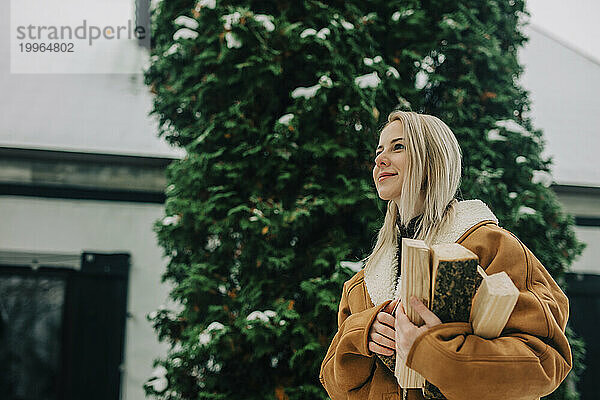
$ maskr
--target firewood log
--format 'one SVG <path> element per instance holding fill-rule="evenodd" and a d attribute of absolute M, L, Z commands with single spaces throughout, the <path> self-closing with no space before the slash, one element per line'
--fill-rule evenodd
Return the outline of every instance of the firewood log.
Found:
<path fill-rule="evenodd" d="M 432 253 L 431 311 L 439 317 L 442 322 L 469 322 L 472 300 L 482 280 L 478 270 L 478 256 L 458 243 L 434 245 L 430 248 Z M 445 397 L 436 386 L 425 380 L 422 391 L 425 399 L 445 399 Z"/>
<path fill-rule="evenodd" d="M 410 305 L 408 301 L 412 296 L 418 297 L 426 306 L 429 306 L 431 273 L 430 268 L 430 248 L 421 240 L 403 238 L 401 243 L 402 247 L 402 251 L 400 263 L 402 280 L 401 279 L 400 301 L 406 312 L 408 318 L 417 326 L 423 325 L 424 322 L 420 316 Z M 400 386 L 405 389 L 410 388 L 422 388 L 425 380 L 421 375 L 406 366 L 403 361 L 396 358 L 394 373 Z"/>
<path fill-rule="evenodd" d="M 518 290 L 508 275 L 503 271 L 488 276 L 483 269 L 478 265 L 478 270 L 483 279 L 483 281 L 473 300 L 471 316 L 471 321 L 474 333 L 483 338 L 490 339 L 498 337 L 504 328 L 516 304 L 519 294 Z"/>

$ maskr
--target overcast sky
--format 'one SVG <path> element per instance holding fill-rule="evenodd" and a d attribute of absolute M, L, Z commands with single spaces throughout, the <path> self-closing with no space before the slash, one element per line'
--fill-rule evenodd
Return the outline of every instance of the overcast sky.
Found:
<path fill-rule="evenodd" d="M 527 0 L 527 9 L 531 15 L 530 21 L 532 28 L 539 27 L 547 33 L 561 40 L 600 63 L 600 0 Z"/>

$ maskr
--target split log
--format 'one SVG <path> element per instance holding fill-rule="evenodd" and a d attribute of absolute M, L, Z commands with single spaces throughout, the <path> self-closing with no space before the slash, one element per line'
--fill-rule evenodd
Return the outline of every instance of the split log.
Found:
<path fill-rule="evenodd" d="M 458 243 L 434 245 L 431 247 L 432 259 L 431 305 L 430 310 L 439 317 L 442 323 L 451 322 L 469 322 L 472 300 L 482 280 L 478 272 L 478 256 Z M 436 386 L 425 380 L 422 391 L 425 399 L 445 399 L 445 397 Z"/>
<path fill-rule="evenodd" d="M 519 294 L 518 290 L 508 275 L 503 271 L 488 276 L 483 269 L 478 265 L 478 270 L 483 279 L 483 281 L 473 300 L 471 319 L 474 333 L 482 338 L 490 339 L 498 337 L 504 328 L 516 304 Z"/>
<path fill-rule="evenodd" d="M 408 301 L 413 295 L 419 299 L 427 306 L 429 305 L 431 276 L 430 265 L 430 248 L 421 240 L 403 238 L 401 243 L 402 251 L 400 263 L 402 280 L 401 279 L 400 301 L 406 312 L 407 316 L 415 325 L 420 326 L 425 323 L 420 316 L 410 305 Z M 394 373 L 400 386 L 405 389 L 410 388 L 422 388 L 425 380 L 421 375 L 406 366 L 403 361 L 396 358 Z"/>

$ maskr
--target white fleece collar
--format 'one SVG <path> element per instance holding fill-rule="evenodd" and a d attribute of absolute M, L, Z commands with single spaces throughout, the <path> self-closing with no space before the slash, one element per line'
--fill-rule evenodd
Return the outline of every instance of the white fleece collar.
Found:
<path fill-rule="evenodd" d="M 401 277 L 398 277 L 398 282 L 394 282 L 397 275 L 398 261 L 397 256 L 398 250 L 397 246 L 393 246 L 383 250 L 380 258 L 372 265 L 367 269 L 364 270 L 364 278 L 367 290 L 374 305 L 379 305 L 387 300 L 399 297 Z M 457 203 L 455 207 L 456 213 L 453 223 L 447 226 L 435 236 L 431 244 L 450 243 L 455 243 L 464 233 L 477 224 L 484 221 L 492 221 L 497 224 L 498 221 L 496 217 L 486 204 L 479 200 L 465 200 Z"/>

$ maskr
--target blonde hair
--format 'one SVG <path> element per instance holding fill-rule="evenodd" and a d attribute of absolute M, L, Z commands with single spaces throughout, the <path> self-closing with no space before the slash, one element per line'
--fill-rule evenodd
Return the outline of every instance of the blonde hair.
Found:
<path fill-rule="evenodd" d="M 407 111 L 393 111 L 388 115 L 387 122 L 382 130 L 394 121 L 401 121 L 405 135 L 406 149 L 409 161 L 404 177 L 399 204 L 392 200 L 388 201 L 384 222 L 378 233 L 377 241 L 371 254 L 362 261 L 366 261 L 365 270 L 383 255 L 384 251 L 396 246 L 399 232 L 397 225 L 398 217 L 401 225 L 406 226 L 419 210 L 415 209 L 421 196 L 424 198 L 422 218 L 417 226 L 416 237 L 430 244 L 441 227 L 452 220 L 455 213 L 454 207 L 457 201 L 455 197 L 460 184 L 461 170 L 461 151 L 457 140 L 451 129 L 436 116 Z"/>

